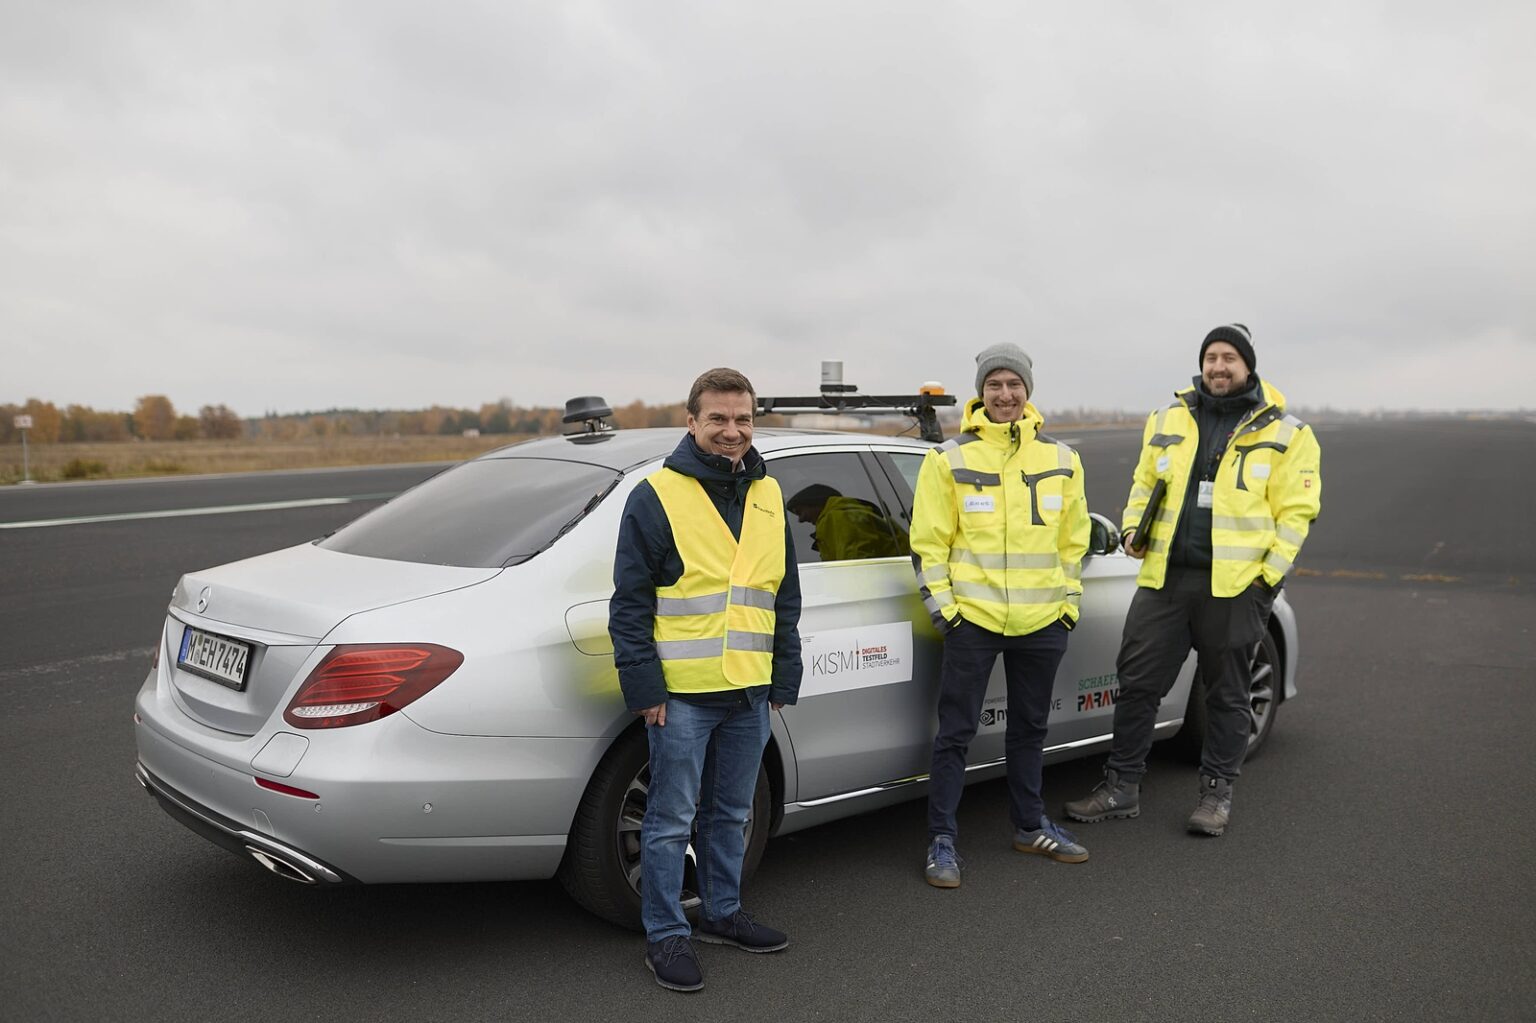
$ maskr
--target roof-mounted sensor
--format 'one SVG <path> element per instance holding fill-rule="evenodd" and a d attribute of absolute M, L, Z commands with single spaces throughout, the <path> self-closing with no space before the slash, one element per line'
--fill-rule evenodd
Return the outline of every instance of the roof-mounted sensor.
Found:
<path fill-rule="evenodd" d="M 617 428 L 608 420 L 614 414 L 605 399 L 599 396 L 582 396 L 566 400 L 562 422 L 566 424 L 580 424 L 578 429 L 566 431 L 564 435 L 575 443 L 590 442 L 604 439 Z"/>

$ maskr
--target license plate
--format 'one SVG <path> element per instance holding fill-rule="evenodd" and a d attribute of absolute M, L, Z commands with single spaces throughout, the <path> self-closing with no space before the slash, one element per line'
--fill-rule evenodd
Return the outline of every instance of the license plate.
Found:
<path fill-rule="evenodd" d="M 237 690 L 244 690 L 251 649 L 249 644 L 187 626 L 184 632 L 177 663 L 179 668 Z"/>

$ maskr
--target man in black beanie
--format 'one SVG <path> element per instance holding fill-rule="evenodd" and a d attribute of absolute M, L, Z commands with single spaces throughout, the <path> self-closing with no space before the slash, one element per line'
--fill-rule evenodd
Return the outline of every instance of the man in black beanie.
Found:
<path fill-rule="evenodd" d="M 1199 800 L 1186 825 L 1192 833 L 1222 835 L 1230 817 L 1233 784 L 1246 754 L 1251 728 L 1251 661 L 1275 598 L 1320 508 L 1320 452 L 1311 428 L 1285 410 L 1285 396 L 1258 377 L 1251 332 L 1240 322 L 1211 329 L 1200 346 L 1200 375 L 1168 406 L 1149 415 L 1122 525 L 1126 552 L 1142 560 L 1137 589 L 1127 616 L 1117 665 L 1120 689 L 1115 704 L 1113 745 L 1102 782 L 1086 798 L 1066 803 L 1066 816 L 1088 822 L 1139 816 L 1139 793 L 1159 704 L 1172 686 L 1192 646 L 1197 652 L 1206 692 L 1207 724 L 1201 759 Z M 1166 486 L 1166 501 L 1143 538 L 1136 531 L 1158 481 Z"/>

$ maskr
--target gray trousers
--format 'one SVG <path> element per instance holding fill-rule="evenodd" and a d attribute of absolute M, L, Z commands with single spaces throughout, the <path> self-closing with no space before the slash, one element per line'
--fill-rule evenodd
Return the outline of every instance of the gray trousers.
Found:
<path fill-rule="evenodd" d="M 1234 598 L 1212 597 L 1209 571 L 1170 568 L 1162 589 L 1138 588 L 1129 609 L 1117 662 L 1119 689 L 1115 705 L 1113 746 L 1107 765 L 1128 781 L 1138 781 L 1145 773 L 1158 706 L 1171 688 L 1190 649 L 1196 650 L 1205 685 L 1208 728 L 1202 751 L 1201 772 L 1205 776 L 1228 780 L 1238 777 L 1251 729 L 1251 661 L 1255 646 L 1261 638 L 1275 595 L 1253 585 Z"/>

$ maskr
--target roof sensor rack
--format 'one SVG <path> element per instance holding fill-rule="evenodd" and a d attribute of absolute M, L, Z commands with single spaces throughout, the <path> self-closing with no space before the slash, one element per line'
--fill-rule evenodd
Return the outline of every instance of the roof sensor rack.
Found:
<path fill-rule="evenodd" d="M 795 415 L 808 414 L 836 415 L 845 413 L 861 415 L 905 415 L 915 419 L 922 439 L 935 444 L 945 439 L 937 417 L 937 408 L 957 405 L 957 397 L 944 393 L 942 386 L 936 383 L 925 383 L 917 395 L 860 395 L 855 386 L 843 383 L 843 363 L 839 360 L 824 360 L 821 365 L 821 393 L 815 396 L 803 397 L 783 397 L 757 396 L 757 414 Z"/>

